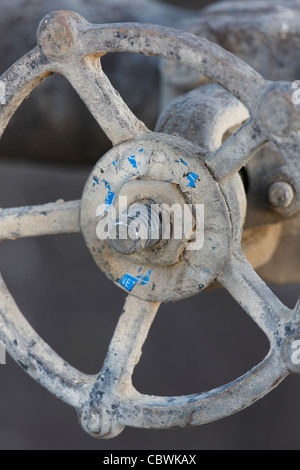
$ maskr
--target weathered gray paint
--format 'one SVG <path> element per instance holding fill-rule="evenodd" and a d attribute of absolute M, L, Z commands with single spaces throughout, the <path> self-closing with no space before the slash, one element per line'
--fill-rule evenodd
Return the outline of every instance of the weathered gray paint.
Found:
<path fill-rule="evenodd" d="M 237 172 L 256 148 L 265 140 L 273 140 L 280 148 L 286 167 L 293 169 L 294 187 L 297 195 L 299 180 L 295 155 L 299 146 L 297 135 L 299 128 L 298 109 L 292 105 L 287 83 L 272 83 L 266 81 L 250 67 L 226 51 L 204 39 L 183 32 L 157 26 L 132 24 L 92 25 L 75 13 L 59 12 L 45 18 L 40 27 L 37 47 L 8 70 L 0 78 L 6 85 L 5 99 L 0 109 L 1 134 L 19 105 L 32 89 L 53 72 L 65 74 L 85 101 L 99 124 L 104 127 L 115 147 L 103 159 L 103 165 L 110 176 L 110 161 L 117 155 L 120 161 L 124 152 L 143 144 L 146 156 L 141 162 L 141 175 L 131 174 L 123 181 L 120 175 L 116 176 L 116 185 L 146 177 L 171 183 L 181 187 L 184 175 L 174 168 L 174 155 L 178 151 L 186 152 L 189 165 L 196 165 L 205 187 L 209 204 L 217 203 L 214 216 L 223 240 L 218 263 L 207 285 L 214 281 L 221 283 L 267 335 L 270 343 L 270 351 L 263 361 L 238 379 L 208 392 L 179 397 L 154 397 L 140 394 L 134 389 L 131 379 L 134 368 L 139 359 L 142 347 L 161 300 L 176 300 L 176 291 L 171 289 L 170 299 L 163 298 L 163 291 L 170 286 L 173 276 L 177 277 L 178 262 L 171 267 L 167 286 L 162 283 L 158 297 L 154 299 L 149 291 L 144 294 L 139 290 L 128 296 L 102 369 L 98 375 L 90 376 L 77 371 L 57 355 L 34 331 L 23 316 L 6 288 L 4 281 L 0 279 L 0 339 L 4 341 L 9 353 L 32 377 L 60 398 L 77 409 L 83 428 L 92 435 L 98 437 L 114 437 L 126 426 L 161 428 L 197 425 L 227 416 L 248 406 L 271 390 L 291 372 L 299 372 L 299 367 L 291 362 L 291 345 L 293 340 L 299 337 L 299 304 L 292 310 L 283 305 L 255 272 L 241 250 L 242 229 L 245 213 L 245 194 Z M 206 151 L 182 138 L 150 132 L 131 112 L 112 87 L 95 61 L 95 56 L 99 57 L 109 51 L 133 51 L 148 55 L 157 55 L 180 62 L 189 67 L 193 67 L 221 84 L 243 102 L 251 116 L 248 122 L 216 151 Z M 15 209 L 6 211 L 1 222 L 4 238 L 6 216 L 13 239 L 18 226 L 18 236 L 28 235 L 28 222 L 36 220 L 39 226 L 43 208 L 20 209 L 20 216 L 16 226 L 11 228 L 13 216 L 19 212 Z M 58 218 L 57 231 L 78 231 L 78 202 L 48 205 Z M 90 240 L 90 227 L 89 204 L 97 204 L 90 189 L 92 173 L 85 190 L 81 207 L 81 228 L 89 246 Z M 195 270 L 202 270 L 197 256 L 194 261 L 183 250 L 182 259 Z M 71 218 L 60 227 L 60 218 L 65 211 L 59 209 L 71 209 Z M 110 118 L 110 126 L 103 122 L 103 116 L 96 105 L 101 103 L 104 115 Z M 209 269 L 214 262 L 213 254 L 203 258 Z M 187 286 L 182 285 L 180 297 L 187 294 Z M 47 224 L 41 224 L 41 234 L 47 233 Z M 105 260 L 108 266 L 113 257 L 109 252 Z M 278 116 L 274 115 L 274 106 L 279 103 Z M 101 172 L 101 162 L 92 170 Z M 146 154 L 154 149 L 153 160 Z M 298 211 L 298 195 L 293 211 Z M 194 197 L 202 198 L 201 189 Z M 171 155 L 169 164 L 166 157 L 168 151 Z M 236 151 L 236 157 L 232 160 L 232 151 Z M 183 270 L 182 283 L 187 278 Z M 187 191 L 186 197 L 195 202 Z M 118 257 L 119 266 L 125 262 Z M 119 269 L 117 261 L 112 268 Z"/>

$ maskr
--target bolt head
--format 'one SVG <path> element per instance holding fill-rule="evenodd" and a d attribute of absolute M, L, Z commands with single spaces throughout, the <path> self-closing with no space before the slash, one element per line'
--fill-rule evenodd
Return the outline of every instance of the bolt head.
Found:
<path fill-rule="evenodd" d="M 275 208 L 286 208 L 290 206 L 294 198 L 294 191 L 292 187 L 289 183 L 283 181 L 279 181 L 271 184 L 268 191 L 268 200 L 271 205 Z"/>

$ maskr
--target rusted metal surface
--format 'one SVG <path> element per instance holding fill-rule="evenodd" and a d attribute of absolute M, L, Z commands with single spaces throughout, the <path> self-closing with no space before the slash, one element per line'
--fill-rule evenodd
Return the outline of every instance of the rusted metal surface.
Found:
<path fill-rule="evenodd" d="M 299 372 L 299 364 L 292 361 L 293 343 L 299 339 L 299 304 L 292 310 L 283 305 L 256 273 L 242 251 L 242 235 L 246 205 L 245 191 L 238 172 L 264 143 L 270 141 L 278 147 L 286 169 L 293 177 L 294 200 L 288 216 L 295 217 L 299 208 L 299 175 L 296 158 L 299 150 L 299 108 L 292 103 L 290 83 L 267 81 L 244 62 L 207 40 L 181 31 L 152 25 L 120 24 L 92 25 L 75 13 L 59 12 L 48 15 L 41 23 L 38 36 L 38 46 L 0 77 L 6 88 L 0 111 L 1 136 L 10 119 L 23 100 L 34 87 L 53 72 L 66 76 L 114 145 L 112 149 L 96 165 L 87 181 L 80 207 L 80 228 L 95 261 L 112 280 L 129 292 L 126 302 L 101 371 L 95 376 L 83 374 L 67 364 L 37 335 L 21 314 L 2 280 L 0 284 L 0 336 L 12 356 L 33 378 L 77 410 L 83 428 L 94 437 L 115 437 L 126 426 L 162 429 L 203 424 L 229 415 L 250 405 L 270 391 L 291 372 Z M 198 292 L 216 282 L 222 284 L 266 335 L 271 348 L 263 361 L 241 377 L 225 385 L 204 393 L 176 397 L 156 397 L 140 394 L 132 385 L 133 370 L 140 357 L 143 344 L 161 301 L 175 300 Z M 180 137 L 150 131 L 134 115 L 111 85 L 100 66 L 100 57 L 107 52 L 136 52 L 145 55 L 156 55 L 194 69 L 216 81 L 243 103 L 250 115 L 247 121 L 220 146 L 205 149 Z M 96 209 L 100 202 L 107 203 L 107 189 L 110 195 L 109 204 L 113 202 L 112 194 L 118 195 L 131 182 L 139 183 L 142 199 L 149 197 L 149 182 L 170 183 L 193 208 L 198 202 L 208 208 L 204 231 L 207 237 L 203 249 L 190 255 L 187 246 L 189 240 L 181 240 L 183 249 L 178 261 L 155 264 L 155 247 L 150 247 L 146 258 L 139 253 L 115 254 L 110 244 L 96 240 Z M 4 212 L 1 231 L 5 239 L 5 219 L 12 237 L 28 235 L 28 222 L 39 222 L 44 208 L 33 207 L 20 217 L 13 228 L 10 216 L 17 214 L 16 210 Z M 78 231 L 78 202 L 64 203 L 62 208 L 71 210 L 71 218 L 63 223 L 62 231 Z M 120 283 L 120 276 L 134 269 L 133 276 L 137 282 L 143 267 L 148 274 L 129 289 L 127 283 Z M 59 226 L 63 212 L 54 204 L 48 206 Z M 191 173 L 194 177 L 192 185 L 188 185 L 186 179 Z M 166 196 L 157 187 L 155 196 Z M 40 229 L 43 234 L 47 233 L 47 223 Z M 171 245 L 167 244 L 160 249 L 168 252 Z M 209 244 L 215 237 L 216 245 Z"/>

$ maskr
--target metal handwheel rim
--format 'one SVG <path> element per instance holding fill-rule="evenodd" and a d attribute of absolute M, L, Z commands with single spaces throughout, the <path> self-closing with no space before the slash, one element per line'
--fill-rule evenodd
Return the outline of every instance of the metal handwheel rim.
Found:
<path fill-rule="evenodd" d="M 92 435 L 99 437 L 115 437 L 126 425 L 141 427 L 165 428 L 203 424 L 239 411 L 272 390 L 291 370 L 296 371 L 290 361 L 289 348 L 290 336 L 285 332 L 288 325 L 292 336 L 297 338 L 299 317 L 298 306 L 293 311 L 283 305 L 256 274 L 244 257 L 240 248 L 241 228 L 233 226 L 230 254 L 230 258 L 217 278 L 252 317 L 268 336 L 271 345 L 269 353 L 263 361 L 238 379 L 208 392 L 179 397 L 151 397 L 139 394 L 132 386 L 131 377 L 152 321 L 159 306 L 159 302 L 140 300 L 129 294 L 101 373 L 94 376 L 82 374 L 64 362 L 33 330 L 19 311 L 2 280 L 0 284 L 1 301 L 0 310 L 0 336 L 13 358 L 34 378 L 54 394 L 77 409 L 84 429 Z M 88 100 L 87 105 L 100 124 L 110 115 L 108 108 L 104 109 L 104 118 L 88 97 L 87 89 L 81 89 L 76 77 L 78 67 L 82 67 L 86 78 L 90 72 L 92 77 L 99 57 L 109 51 L 126 51 L 157 55 L 179 61 L 188 66 L 195 65 L 194 58 L 198 53 L 202 61 L 197 66 L 202 72 L 216 80 L 241 100 L 256 117 L 249 120 L 239 132 L 237 139 L 257 128 L 257 115 L 261 123 L 265 116 L 257 93 L 265 99 L 273 86 L 240 60 L 204 39 L 172 29 L 147 25 L 124 24 L 99 26 L 90 24 L 80 16 L 70 12 L 57 12 L 49 15 L 43 20 L 39 29 L 38 46 L 8 70 L 0 79 L 7 86 L 6 102 L 0 107 L 0 136 L 14 113 L 28 93 L 52 72 L 63 73 L 82 97 Z M 225 174 L 223 165 L 219 172 L 217 164 L 223 159 L 224 147 L 205 158 L 206 164 L 220 185 L 229 205 L 233 208 L 238 202 L 232 190 L 232 177 L 264 142 L 273 136 L 271 128 L 266 130 L 267 137 L 260 129 L 253 138 L 252 147 L 247 148 L 243 154 L 233 158 L 229 169 Z M 93 85 L 111 93 L 113 106 L 121 104 L 123 113 L 119 121 L 113 115 L 113 130 L 108 129 L 107 133 L 115 146 L 133 137 L 138 138 L 150 132 L 122 103 L 117 93 L 108 86 L 107 78 L 102 76 L 102 85 L 92 81 Z M 72 207 L 72 231 L 78 231 L 80 204 Z M 51 31 L 59 32 L 63 43 L 54 45 Z M 72 58 L 74 48 L 78 48 L 80 60 Z M 284 125 L 275 131 L 283 134 L 287 131 Z M 118 360 L 119 364 L 113 364 L 112 351 Z M 232 140 L 226 145 L 227 151 L 236 141 Z M 151 50 L 151 40 L 155 41 L 155 51 Z M 231 216 L 240 221 L 241 213 Z M 126 336 L 126 345 L 122 344 L 121 338 Z M 162 52 L 163 41 L 168 53 Z M 176 49 L 176 45 L 181 47 L 181 54 Z M 234 280 L 238 287 L 230 286 Z M 240 86 L 237 91 L 236 76 Z M 136 41 L 139 35 L 141 42 Z"/>

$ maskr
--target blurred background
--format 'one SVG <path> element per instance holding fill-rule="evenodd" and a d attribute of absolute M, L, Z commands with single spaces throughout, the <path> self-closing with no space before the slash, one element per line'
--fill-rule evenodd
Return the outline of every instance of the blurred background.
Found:
<path fill-rule="evenodd" d="M 200 427 L 163 431 L 155 431 L 127 428 L 117 438 L 110 440 L 95 440 L 81 430 L 75 411 L 35 383 L 8 355 L 7 364 L 0 366 L 0 449 L 88 449 L 122 450 L 263 449 L 300 449 L 300 407 L 298 400 L 300 385 L 300 376 L 290 376 L 272 392 L 252 406 L 233 416 Z M 97 373 L 100 369 L 125 299 L 125 293 L 110 282 L 94 263 L 80 234 L 73 234 L 1 242 L 0 247 L 0 264 L 3 277 L 22 312 L 39 334 L 69 363 L 86 373 Z M 133 382 L 138 391 L 152 395 L 178 395 L 205 391 L 226 383 L 241 375 L 263 359 L 268 350 L 268 342 L 265 336 L 224 289 L 203 293 L 186 300 L 162 305 L 144 346 L 142 358 L 134 373 Z M 60 77 L 52 77 L 42 84 L 22 106 L 10 124 L 0 144 L 0 207 L 9 207 L 44 203 L 60 199 L 79 199 L 93 164 L 109 148 L 109 144 L 69 85 Z M 90 21 L 101 23 L 99 15 L 94 18 L 94 12 L 106 6 L 100 0 L 87 2 L 73 1 L 14 0 L 10 2 L 0 0 L 1 60 L 1 73 L 15 60 L 35 45 L 35 32 L 39 21 L 47 12 L 59 8 L 68 8 L 83 14 Z M 105 65 L 110 78 L 138 116 L 153 128 L 158 115 L 158 68 L 154 62 L 149 67 L 149 83 L 139 83 L 140 87 L 133 96 L 132 70 L 125 70 L 120 81 L 118 59 L 107 58 Z M 166 10 L 165 23 L 174 23 L 183 13 L 174 7 L 184 8 L 184 16 L 196 14 L 189 9 L 199 9 L 216 2 L 178 0 L 165 2 L 175 10 Z M 299 285 L 269 286 L 287 306 L 294 307 L 299 293 Z M 144 20 L 141 15 L 149 15 L 149 22 L 158 22 L 159 12 L 152 15 L 149 1 L 149 11 L 144 10 L 137 19 L 129 9 L 124 20 Z M 112 3 L 115 9 L 102 22 L 124 16 L 122 10 Z M 91 8 L 86 15 L 83 8 Z"/>

